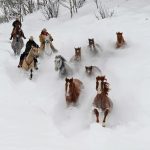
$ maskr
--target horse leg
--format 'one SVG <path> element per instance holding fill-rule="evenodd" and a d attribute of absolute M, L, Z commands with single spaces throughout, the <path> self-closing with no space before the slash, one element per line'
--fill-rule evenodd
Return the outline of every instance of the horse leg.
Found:
<path fill-rule="evenodd" d="M 97 109 L 95 107 L 94 112 L 96 116 L 96 122 L 99 123 L 99 113 Z"/>
<path fill-rule="evenodd" d="M 31 68 L 30 73 L 30 81 L 32 79 L 33 75 L 33 70 Z"/>
<path fill-rule="evenodd" d="M 104 117 L 103 121 L 102 126 L 105 127 L 106 118 L 109 112 L 109 109 L 106 109 L 104 113 Z"/>
<path fill-rule="evenodd" d="M 37 63 L 38 62 L 36 58 L 34 58 L 34 67 L 37 71 L 38 70 Z"/>

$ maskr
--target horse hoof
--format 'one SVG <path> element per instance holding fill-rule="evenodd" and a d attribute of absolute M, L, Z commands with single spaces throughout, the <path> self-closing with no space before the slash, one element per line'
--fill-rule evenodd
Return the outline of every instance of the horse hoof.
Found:
<path fill-rule="evenodd" d="M 99 120 L 96 120 L 97 123 L 99 123 Z"/>
<path fill-rule="evenodd" d="M 102 125 L 104 127 L 106 127 L 105 122 L 103 122 Z"/>

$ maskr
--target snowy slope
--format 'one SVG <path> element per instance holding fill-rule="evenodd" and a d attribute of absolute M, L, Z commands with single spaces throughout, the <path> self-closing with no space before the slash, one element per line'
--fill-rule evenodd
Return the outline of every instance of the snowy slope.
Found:
<path fill-rule="evenodd" d="M 99 149 L 108 150 L 149 150 L 150 146 L 149 138 L 150 128 L 150 99 L 150 94 L 149 90 L 150 80 L 150 61 L 149 57 L 150 53 L 149 47 L 150 47 L 150 0 L 117 0 L 105 1 L 105 5 L 116 11 L 114 17 L 101 20 L 97 20 L 95 16 L 95 4 L 89 0 L 81 10 L 71 20 L 68 13 L 62 10 L 60 17 L 46 22 L 40 12 L 31 15 L 26 17 L 23 23 L 23 29 L 26 36 L 34 35 L 36 43 L 39 43 L 38 37 L 42 28 L 47 28 L 54 38 L 54 45 L 59 50 L 59 54 L 63 55 L 68 61 L 74 55 L 74 47 L 82 47 L 82 53 L 83 59 L 81 65 L 76 67 L 78 71 L 73 75 L 84 82 L 84 88 L 79 99 L 79 106 L 75 107 L 66 108 L 64 93 L 64 80 L 60 79 L 57 72 L 54 69 L 54 59 L 55 55 L 51 56 L 45 56 L 39 60 L 39 69 L 35 74 L 34 79 L 30 81 L 27 74 L 17 68 L 19 57 L 15 57 L 11 48 L 9 38 L 12 28 L 11 23 L 0 24 L 0 41 L 1 45 L 0 56 L 0 143 L 0 149 L 5 150 L 88 150 L 95 150 Z M 106 128 L 100 127 L 102 126 L 91 121 L 91 104 L 96 93 L 95 88 L 95 78 L 89 78 L 84 75 L 84 66 L 89 64 L 99 66 L 103 73 L 107 78 L 110 84 L 111 90 L 109 95 L 114 103 L 114 108 L 108 119 Z M 87 50 L 88 38 L 95 38 L 96 43 L 100 45 L 102 49 L 99 56 L 92 56 L 88 55 Z M 115 50 L 116 32 L 120 31 L 124 33 L 124 37 L 127 43 L 127 47 Z M 75 68 L 73 64 L 70 65 Z"/>

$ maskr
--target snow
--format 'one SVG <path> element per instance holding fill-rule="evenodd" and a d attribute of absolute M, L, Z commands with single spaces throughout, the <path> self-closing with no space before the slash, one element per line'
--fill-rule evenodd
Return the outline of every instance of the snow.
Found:
<path fill-rule="evenodd" d="M 81 64 L 77 66 L 70 64 L 76 71 L 73 77 L 78 78 L 84 83 L 84 88 L 79 99 L 79 103 L 77 107 L 66 108 L 64 88 L 65 80 L 60 78 L 54 68 L 54 61 L 55 53 L 51 56 L 45 56 L 39 59 L 39 70 L 34 73 L 34 77 L 32 81 L 28 79 L 28 74 L 17 68 L 19 57 L 14 57 L 9 39 L 12 28 L 11 23 L 0 24 L 0 39 L 1 46 L 0 57 L 0 145 L 0 149 L 5 150 L 77 150 L 97 150 L 95 149 L 112 150 L 118 149 L 125 150 L 150 150 L 150 144 L 149 138 L 150 128 L 150 99 L 150 94 L 149 90 L 150 80 L 150 61 L 149 57 L 150 37 L 150 9 L 149 0 L 118 0 L 104 1 L 104 4 L 115 11 L 114 17 L 101 20 L 97 20 L 95 16 L 95 10 L 96 6 L 93 2 L 89 0 L 71 20 L 68 12 L 61 10 L 62 12 L 58 19 L 52 19 L 46 22 L 40 12 L 35 13 L 25 17 L 23 24 L 23 30 L 27 38 L 33 35 L 37 43 L 40 44 L 38 37 L 43 27 L 47 28 L 54 38 L 53 44 L 59 50 L 59 54 L 63 55 L 68 61 L 74 54 L 74 47 L 81 47 L 82 51 L 82 60 Z M 96 93 L 95 86 L 95 78 L 89 78 L 85 76 L 84 69 L 84 65 L 95 65 L 99 67 L 107 78 L 111 89 L 109 96 L 112 100 L 114 105 L 113 110 L 107 121 L 107 125 L 104 129 L 100 124 L 95 123 L 91 118 L 91 109 L 93 100 Z M 98 56 L 92 56 L 87 53 L 88 38 L 94 38 L 96 43 L 100 45 L 101 49 Z M 115 49 L 116 32 L 122 31 L 127 44 L 124 48 Z M 28 39 L 23 41 L 26 43 Z"/>

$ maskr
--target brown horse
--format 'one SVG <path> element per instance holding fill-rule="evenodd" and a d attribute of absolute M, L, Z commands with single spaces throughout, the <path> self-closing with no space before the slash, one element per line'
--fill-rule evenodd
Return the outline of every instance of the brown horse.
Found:
<path fill-rule="evenodd" d="M 72 104 L 76 104 L 81 91 L 82 86 L 83 88 L 83 84 L 79 79 L 75 79 L 71 78 L 71 79 L 66 78 L 65 82 L 66 80 L 65 87 L 65 93 L 67 105 Z"/>
<path fill-rule="evenodd" d="M 30 51 L 26 57 L 24 59 L 22 64 L 22 68 L 27 71 L 30 70 L 30 78 L 31 80 L 33 76 L 32 71 L 33 73 L 33 68 L 37 69 L 37 67 L 35 63 L 34 58 L 36 58 L 39 54 L 39 48 L 37 48 L 33 46 L 32 46 Z"/>
<path fill-rule="evenodd" d="M 79 48 L 75 48 L 75 60 L 77 61 L 81 61 L 81 47 L 77 47 Z"/>
<path fill-rule="evenodd" d="M 123 37 L 123 33 L 121 32 L 116 32 L 117 37 L 116 48 L 118 48 L 122 47 L 125 43 L 125 41 Z"/>
<path fill-rule="evenodd" d="M 108 98 L 108 93 L 110 89 L 109 90 L 109 85 L 105 77 L 106 76 L 97 76 L 96 79 L 96 86 L 97 94 L 94 100 L 93 104 L 94 110 L 93 109 L 95 116 L 96 114 L 96 121 L 98 124 L 99 120 L 99 109 L 101 109 L 104 114 L 103 123 L 102 121 L 102 126 L 105 127 L 106 118 L 107 116 L 110 112 L 112 107 L 112 103 L 109 97 Z"/>

